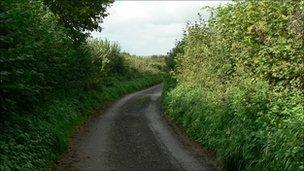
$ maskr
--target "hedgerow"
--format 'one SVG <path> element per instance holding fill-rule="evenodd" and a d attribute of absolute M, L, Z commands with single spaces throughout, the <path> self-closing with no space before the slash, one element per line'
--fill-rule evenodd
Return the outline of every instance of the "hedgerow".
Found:
<path fill-rule="evenodd" d="M 209 149 L 215 150 L 224 167 L 229 170 L 304 170 L 304 164 L 304 74 L 304 1 L 248 1 L 237 1 L 212 10 L 214 15 L 207 21 L 201 21 L 189 27 L 184 38 L 183 50 L 177 53 L 169 52 L 168 60 L 178 61 L 165 84 L 164 102 L 168 114 L 193 138 Z"/>
<path fill-rule="evenodd" d="M 0 120 L 0 170 L 47 170 L 67 147 L 69 138 L 75 127 L 79 126 L 98 106 L 115 99 L 125 94 L 151 85 L 160 82 L 160 73 L 163 65 L 161 60 L 155 60 L 150 58 L 142 59 L 121 52 L 118 44 L 103 40 L 86 39 L 86 34 L 82 32 L 99 28 L 98 23 L 106 16 L 105 10 L 110 0 L 91 1 L 87 0 L 69 2 L 63 1 L 2 0 L 1 5 L 1 25 L 0 46 L 1 50 L 0 61 L 1 68 L 0 73 L 0 93 L 1 97 Z"/>

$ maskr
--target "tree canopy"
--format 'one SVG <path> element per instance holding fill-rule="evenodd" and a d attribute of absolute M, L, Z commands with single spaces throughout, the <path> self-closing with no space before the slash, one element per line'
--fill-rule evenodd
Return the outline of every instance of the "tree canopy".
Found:
<path fill-rule="evenodd" d="M 59 21 L 63 26 L 67 28 L 71 37 L 75 41 L 80 41 L 84 40 L 87 36 L 86 31 L 101 30 L 101 27 L 99 25 L 108 14 L 105 9 L 114 1 L 112 0 L 83 0 L 79 1 L 67 0 L 44 0 L 44 4 L 56 15 L 59 17 Z"/>

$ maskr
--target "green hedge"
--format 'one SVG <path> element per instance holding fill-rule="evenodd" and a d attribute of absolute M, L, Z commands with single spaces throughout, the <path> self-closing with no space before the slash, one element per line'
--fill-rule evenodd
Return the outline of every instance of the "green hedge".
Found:
<path fill-rule="evenodd" d="M 193 138 L 209 149 L 215 150 L 219 159 L 223 162 L 224 167 L 229 170 L 304 170 L 304 164 L 304 72 L 304 34 L 303 30 L 304 22 L 304 1 L 286 1 L 282 2 L 270 1 L 238 1 L 213 10 L 214 16 L 207 22 L 201 21 L 189 27 L 184 38 L 183 50 L 175 55 L 169 55 L 170 61 L 177 61 L 175 71 L 171 73 L 165 84 L 164 102 L 168 114 Z"/>
<path fill-rule="evenodd" d="M 59 17 L 64 15 L 55 15 L 50 9 L 62 11 L 66 10 L 55 5 L 59 4 L 73 8 L 75 7 L 68 4 L 53 1 L 31 0 L 0 0 L 1 9 L 0 44 L 1 51 L 0 58 L 1 69 L 0 74 L 0 113 L 0 170 L 45 170 L 48 165 L 57 159 L 58 155 L 66 148 L 69 136 L 74 127 L 83 122 L 92 111 L 105 102 L 111 101 L 127 93 L 152 85 L 160 81 L 162 61 L 149 58 L 144 59 L 121 52 L 118 44 L 103 40 L 76 40 L 71 31 L 84 38 L 84 33 L 64 27 Z M 66 20 L 61 18 L 67 22 L 71 20 L 79 21 L 71 24 L 80 24 L 79 30 L 91 23 L 89 30 L 93 29 L 96 19 L 100 22 L 103 16 L 105 7 L 112 1 L 98 1 L 95 6 L 104 5 L 102 9 L 96 9 L 92 11 L 84 11 L 92 13 L 102 10 L 99 16 L 93 20 L 86 22 L 87 13 L 80 14 L 86 18 L 77 18 L 77 15 Z M 95 4 L 88 2 L 83 2 L 85 6 L 77 2 L 78 7 L 90 6 Z M 47 7 L 44 2 L 54 5 Z M 71 10 L 81 11 L 81 8 Z"/>

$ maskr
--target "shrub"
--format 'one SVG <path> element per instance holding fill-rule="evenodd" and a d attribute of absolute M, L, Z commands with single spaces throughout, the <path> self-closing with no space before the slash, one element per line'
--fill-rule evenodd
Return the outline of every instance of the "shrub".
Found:
<path fill-rule="evenodd" d="M 111 75 L 116 74 L 122 74 L 125 70 L 124 62 L 124 58 L 117 43 L 111 43 L 107 40 L 100 40 L 95 39 L 91 40 L 88 40 L 87 44 L 84 47 L 84 51 L 86 52 L 86 56 L 89 56 L 91 60 L 92 64 L 91 69 L 93 69 L 95 74 L 92 79 L 91 82 L 92 85 L 101 85 L 105 78 Z"/>
<path fill-rule="evenodd" d="M 182 53 L 174 57 L 179 59 L 176 69 L 169 79 L 174 85 L 164 93 L 164 103 L 170 116 L 192 137 L 208 148 L 215 150 L 227 169 L 236 170 L 304 170 L 304 155 L 303 133 L 304 129 L 304 108 L 303 104 L 304 98 L 303 86 L 304 74 L 304 57 L 303 30 L 299 29 L 304 27 L 304 1 L 292 1 L 276 2 L 247 0 L 249 1 L 237 1 L 228 5 L 213 9 L 215 15 L 207 22 L 201 21 L 189 27 L 184 38 L 185 42 Z"/>
<path fill-rule="evenodd" d="M 125 53 L 121 52 L 118 44 L 102 40 L 96 40 L 80 41 L 86 37 L 84 33 L 80 32 L 86 29 L 91 30 L 95 28 L 99 28 L 98 23 L 106 14 L 104 10 L 111 1 L 88 2 L 84 1 L 75 2 L 76 8 L 66 1 L 43 1 L 50 6 L 46 7 L 41 0 L 2 0 L 0 4 L 1 9 L 0 44 L 1 51 L 0 62 L 1 67 L 0 74 L 1 111 L 0 120 L 0 170 L 46 170 L 58 157 L 61 152 L 67 148 L 69 137 L 75 127 L 82 123 L 92 111 L 105 102 L 111 101 L 126 93 L 160 82 L 160 68 L 156 66 L 155 60 L 128 57 L 125 63 Z M 73 11 L 73 17 L 66 13 L 59 13 L 67 10 L 62 5 Z M 94 5 L 93 10 L 81 9 L 81 7 Z M 62 15 L 54 15 L 49 8 L 56 12 Z M 100 13 L 94 16 L 86 15 L 96 13 Z M 71 16 L 67 18 L 57 18 L 63 16 Z M 83 11 L 76 15 L 75 11 Z M 68 28 L 62 26 L 68 24 Z"/>
<path fill-rule="evenodd" d="M 74 46 L 65 32 L 65 28 L 58 25 L 56 16 L 44 7 L 42 2 L 38 1 L 18 0 L 6 0 L 1 2 L 1 8 L 4 8 L 1 12 L 1 20 L 4 21 L 1 25 L 1 29 L 4 34 L 1 37 L 1 54 L 0 58 L 1 72 L 1 112 L 7 112 L 22 110 L 30 111 L 35 103 L 42 99 L 40 98 L 55 89 L 74 86 L 79 86 L 85 82 L 88 70 L 84 70 L 91 64 L 78 48 Z"/>

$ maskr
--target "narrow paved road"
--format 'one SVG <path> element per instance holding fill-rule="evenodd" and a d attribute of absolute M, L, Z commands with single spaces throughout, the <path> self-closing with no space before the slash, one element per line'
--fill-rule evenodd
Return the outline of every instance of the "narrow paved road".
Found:
<path fill-rule="evenodd" d="M 160 84 L 145 90 L 134 93 L 126 96 L 121 99 L 108 108 L 105 113 L 101 115 L 92 122 L 85 133 L 78 135 L 73 139 L 74 143 L 68 153 L 61 158 L 58 165 L 57 170 L 215 170 L 213 166 L 206 161 L 204 157 L 194 153 L 191 146 L 187 145 L 180 136 L 176 134 L 173 128 L 163 119 L 160 104 L 160 98 L 162 90 L 162 85 Z"/>

